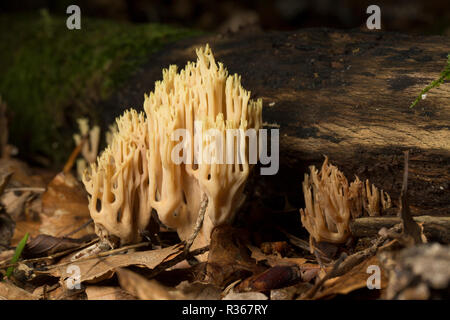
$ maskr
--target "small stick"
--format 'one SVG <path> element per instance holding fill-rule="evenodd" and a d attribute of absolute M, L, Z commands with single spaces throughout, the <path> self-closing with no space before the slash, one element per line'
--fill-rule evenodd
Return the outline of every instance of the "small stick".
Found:
<path fill-rule="evenodd" d="M 208 251 L 209 251 L 209 245 L 204 247 L 203 247 L 189 252 L 189 251 L 184 250 L 183 253 L 166 262 L 164 262 L 159 265 L 150 271 L 150 272 L 147 277 L 152 278 L 169 268 L 190 257 L 193 257 L 204 253 Z"/>
<path fill-rule="evenodd" d="M 73 166 L 75 161 L 82 149 L 83 145 L 87 142 L 88 138 L 88 135 L 84 135 L 86 136 L 83 136 L 81 141 L 75 148 L 72 152 L 63 168 L 63 173 L 65 174 L 69 173 Z"/>
<path fill-rule="evenodd" d="M 329 279 L 336 277 L 338 269 L 342 262 L 347 258 L 347 254 L 346 253 L 342 253 L 338 260 L 335 263 L 331 271 L 327 273 L 324 277 L 311 288 L 304 296 L 305 299 L 309 299 L 313 297 L 326 281 Z"/>
<path fill-rule="evenodd" d="M 203 193 L 202 199 L 197 219 L 193 232 L 189 238 L 187 239 L 185 249 L 184 247 L 185 252 L 188 252 L 193 243 L 197 236 L 203 224 L 204 218 L 208 204 L 208 198 L 206 194 L 207 193 Z"/>
<path fill-rule="evenodd" d="M 20 263 L 38 262 L 47 260 L 51 260 L 70 253 L 80 249 L 82 249 L 91 245 L 97 242 L 100 239 L 96 239 L 91 241 L 76 248 L 72 248 L 64 251 L 59 252 L 49 256 L 42 257 L 23 260 L 19 262 L 2 265 L 0 265 L 1 269 L 10 267 L 11 266 L 15 266 Z"/>
<path fill-rule="evenodd" d="M 74 234 L 75 234 L 89 225 L 93 222 L 93 219 L 88 220 L 86 223 L 85 223 L 79 227 L 65 235 L 64 237 L 69 237 Z"/>
<path fill-rule="evenodd" d="M 97 253 L 99 254 L 94 255 L 84 258 L 82 258 L 76 261 L 77 263 L 101 257 L 107 256 L 124 251 L 131 249 L 137 248 L 149 245 L 152 243 L 150 242 L 143 242 L 141 243 L 135 244 L 115 249 L 103 252 Z M 47 269 L 51 269 L 60 267 L 72 264 L 75 263 L 72 261 L 64 263 L 50 266 L 47 267 Z"/>
<path fill-rule="evenodd" d="M 32 187 L 20 187 L 16 188 L 6 188 L 4 191 L 5 193 L 19 191 L 25 192 L 26 191 L 38 193 L 42 193 L 46 191 L 46 188 Z"/>
<path fill-rule="evenodd" d="M 400 198 L 401 205 L 400 216 L 402 220 L 403 230 L 403 234 L 410 236 L 413 240 L 415 244 L 423 243 L 420 226 L 413 220 L 410 210 L 408 200 L 407 186 L 408 178 L 408 172 L 409 152 L 405 150 L 404 171 L 403 181 L 402 188 Z"/>
<path fill-rule="evenodd" d="M 366 259 L 376 254 L 380 246 L 384 243 L 388 236 L 380 235 L 375 241 L 373 245 L 366 249 L 360 251 L 348 256 L 344 252 L 339 258 L 334 265 L 333 269 L 328 273 L 326 274 L 324 278 L 313 286 L 302 298 L 311 299 L 318 291 L 322 287 L 326 280 L 343 275 L 354 267 L 362 262 Z M 391 232 L 399 231 L 400 224 L 394 226 L 387 231 Z"/>

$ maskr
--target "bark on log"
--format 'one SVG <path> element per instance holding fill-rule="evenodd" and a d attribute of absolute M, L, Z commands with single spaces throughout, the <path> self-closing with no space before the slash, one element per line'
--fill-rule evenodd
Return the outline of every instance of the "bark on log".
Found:
<path fill-rule="evenodd" d="M 350 224 L 350 229 L 353 236 L 357 238 L 364 237 L 371 237 L 377 235 L 379 230 L 384 227 L 386 228 L 390 228 L 395 225 L 401 223 L 401 217 L 364 217 L 362 218 L 354 219 Z M 441 242 L 446 244 L 450 243 L 450 217 L 417 216 L 413 218 L 417 223 L 423 223 L 424 233 L 428 240 Z"/>
<path fill-rule="evenodd" d="M 450 84 L 444 84 L 428 93 L 428 97 L 413 109 L 408 108 L 422 88 L 438 77 L 445 65 L 450 46 L 449 37 L 404 35 L 396 33 L 370 32 L 355 30 L 305 29 L 294 32 L 276 32 L 252 34 L 244 33 L 204 37 L 181 41 L 150 57 L 149 61 L 127 86 L 104 105 L 107 123 L 111 121 L 127 107 L 142 107 L 144 93 L 153 90 L 155 81 L 161 79 L 161 68 L 173 63 L 184 68 L 185 62 L 195 60 L 195 48 L 206 43 L 211 45 L 217 61 L 223 62 L 230 72 L 240 74 L 245 88 L 252 91 L 252 97 L 263 97 L 263 121 L 280 127 L 280 170 L 278 175 L 257 178 L 265 183 L 264 193 L 267 198 L 287 195 L 290 203 L 297 207 L 303 207 L 301 183 L 309 165 L 321 166 L 324 154 L 344 172 L 349 180 L 356 174 L 362 179 L 368 179 L 379 188 L 388 192 L 397 206 L 402 183 L 403 165 L 403 150 L 410 150 L 409 192 L 412 214 L 450 215 Z"/>

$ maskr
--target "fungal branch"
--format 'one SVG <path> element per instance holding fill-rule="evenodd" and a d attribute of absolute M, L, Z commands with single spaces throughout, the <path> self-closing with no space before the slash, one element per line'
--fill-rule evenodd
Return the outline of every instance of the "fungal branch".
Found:
<path fill-rule="evenodd" d="M 176 229 L 181 239 L 190 241 L 194 230 L 199 229 L 198 234 L 193 243 L 193 249 L 209 244 L 211 232 L 214 226 L 231 222 L 244 199 L 243 189 L 252 166 L 249 161 L 249 138 L 258 139 L 258 133 L 262 123 L 262 100 L 250 100 L 250 92 L 243 89 L 239 75 L 229 75 L 222 63 L 217 63 L 208 45 L 197 50 L 197 61 L 188 63 L 180 73 L 175 65 L 163 70 L 163 79 L 156 82 L 154 91 L 145 96 L 144 107 L 145 115 L 132 110 L 127 112 L 117 120 L 117 131 L 113 133 L 112 141 L 95 164 L 91 166 L 91 172 L 86 171 L 83 180 L 90 195 L 89 202 L 90 210 L 100 237 L 117 236 L 122 244 L 139 241 L 139 234 L 149 222 L 151 210 L 155 209 L 161 222 L 167 226 Z M 204 212 L 205 216 L 201 224 L 197 221 L 199 212 Z"/>
<path fill-rule="evenodd" d="M 322 166 L 320 172 L 313 166 L 310 167 L 310 175 L 305 173 L 305 178 L 303 184 L 302 183 L 306 209 L 300 209 L 301 220 L 303 225 L 310 234 L 310 247 L 313 252 L 314 243 L 325 242 L 338 244 L 346 242 L 350 235 L 349 225 L 351 218 L 356 218 L 361 216 L 365 213 L 370 216 L 378 216 L 391 206 L 391 200 L 389 195 L 382 190 L 380 191 L 367 180 L 365 184 L 356 177 L 354 181 L 349 184 L 344 174 L 336 167 L 329 163 L 327 156 Z"/>

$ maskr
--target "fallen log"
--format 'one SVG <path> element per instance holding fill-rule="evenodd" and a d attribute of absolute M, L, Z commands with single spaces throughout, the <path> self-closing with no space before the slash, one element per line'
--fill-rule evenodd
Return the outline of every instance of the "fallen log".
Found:
<path fill-rule="evenodd" d="M 350 181 L 356 174 L 361 179 L 368 179 L 379 188 L 389 192 L 397 208 L 402 183 L 403 165 L 403 150 L 410 150 L 409 189 L 411 211 L 413 215 L 450 215 L 450 85 L 446 83 L 428 93 L 427 98 L 412 109 L 408 108 L 422 89 L 433 80 L 438 78 L 445 65 L 450 49 L 449 37 L 406 35 L 402 34 L 354 30 L 305 29 L 293 32 L 240 33 L 189 39 L 170 45 L 160 52 L 148 58 L 148 63 L 110 100 L 104 103 L 105 119 L 108 124 L 127 107 L 142 107 L 144 93 L 153 90 L 155 81 L 161 79 L 161 68 L 174 63 L 183 68 L 185 63 L 195 59 L 195 47 L 210 43 L 217 61 L 223 62 L 230 72 L 242 75 L 243 86 L 252 92 L 252 97 L 263 97 L 263 119 L 269 128 L 280 128 L 280 170 L 277 175 L 260 177 L 258 181 L 265 184 L 264 191 L 265 198 L 286 197 L 295 208 L 304 206 L 300 183 L 309 165 L 320 166 L 326 154 L 346 175 Z"/>
<path fill-rule="evenodd" d="M 366 237 L 371 237 L 377 235 L 380 229 L 384 227 L 388 229 L 401 222 L 401 217 L 364 217 L 355 219 L 350 222 L 350 230 L 352 235 L 357 238 Z M 450 217 L 419 216 L 413 218 L 415 222 L 423 225 L 425 235 L 429 241 L 435 241 L 447 244 L 450 244 Z"/>

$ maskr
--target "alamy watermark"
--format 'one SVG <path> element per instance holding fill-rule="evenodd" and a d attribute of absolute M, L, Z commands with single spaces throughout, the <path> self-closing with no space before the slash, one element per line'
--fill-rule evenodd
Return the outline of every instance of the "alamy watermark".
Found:
<path fill-rule="evenodd" d="M 174 130 L 171 135 L 171 141 L 178 142 L 173 148 L 171 152 L 171 159 L 176 165 L 183 164 L 255 164 L 259 161 L 262 165 L 270 165 L 267 167 L 260 167 L 260 175 L 274 175 L 278 172 L 279 166 L 279 129 L 270 129 L 270 156 L 268 150 L 268 129 L 261 129 L 257 130 L 252 128 L 246 130 L 242 129 L 227 129 L 223 131 L 213 128 L 204 131 L 202 121 L 195 121 L 193 138 L 190 131 L 182 128 Z"/>
<path fill-rule="evenodd" d="M 71 15 L 66 19 L 66 25 L 69 30 L 75 30 L 73 29 L 80 30 L 81 28 L 81 10 L 79 6 L 77 5 L 71 5 L 67 7 L 66 12 L 66 13 Z"/>
<path fill-rule="evenodd" d="M 65 282 L 67 289 L 72 290 L 77 290 L 81 289 L 81 271 L 79 266 L 75 265 L 69 265 L 66 270 L 66 274 L 71 275 L 65 280 Z"/>
<path fill-rule="evenodd" d="M 369 30 L 377 29 L 377 30 L 381 29 L 381 10 L 379 6 L 377 5 L 369 5 L 371 6 L 367 7 L 366 14 L 371 14 L 368 18 L 366 22 L 366 25 Z"/>
<path fill-rule="evenodd" d="M 366 284 L 368 289 L 370 290 L 377 289 L 381 289 L 381 270 L 379 266 L 375 265 L 369 265 L 366 271 L 366 273 L 371 274 L 367 280 Z"/>

